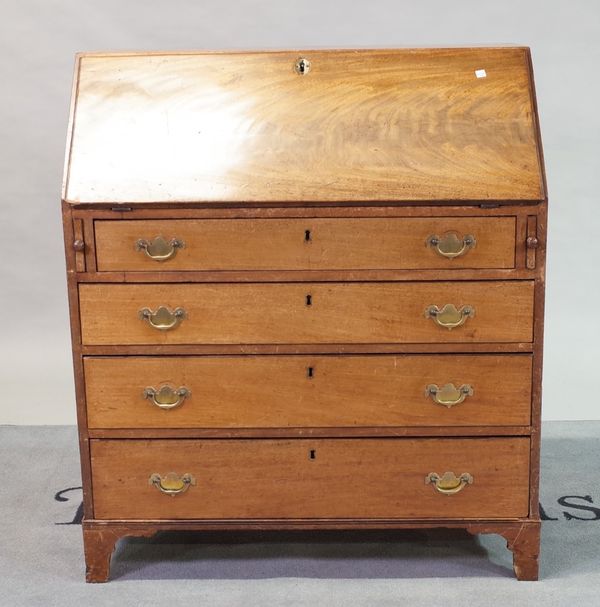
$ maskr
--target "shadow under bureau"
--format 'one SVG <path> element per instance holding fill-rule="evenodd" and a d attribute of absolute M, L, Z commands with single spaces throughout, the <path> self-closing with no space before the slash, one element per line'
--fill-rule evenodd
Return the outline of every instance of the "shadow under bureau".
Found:
<path fill-rule="evenodd" d="M 462 528 L 471 533 L 498 533 L 508 541 L 518 579 L 537 579 L 539 542 L 538 487 L 546 218 L 547 199 L 529 49 L 520 47 L 496 48 L 185 53 L 82 54 L 77 57 L 62 199 L 84 497 L 83 535 L 88 582 L 107 581 L 114 543 L 123 536 L 148 536 L 162 530 L 343 529 Z"/>

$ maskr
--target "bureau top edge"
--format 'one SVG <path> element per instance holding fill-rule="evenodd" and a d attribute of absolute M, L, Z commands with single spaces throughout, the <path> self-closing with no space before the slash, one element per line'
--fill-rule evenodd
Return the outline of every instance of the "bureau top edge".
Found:
<path fill-rule="evenodd" d="M 436 204 L 534 204 L 547 200 L 530 53 L 528 47 L 500 47 L 312 50 L 211 52 L 85 53 L 77 54 L 66 151 L 62 199 L 72 205 L 166 204 L 232 206 L 327 204 L 397 204 L 418 206 Z"/>
<path fill-rule="evenodd" d="M 300 53 L 315 52 L 327 52 L 334 53 L 345 52 L 357 54 L 364 53 L 372 54 L 381 53 L 404 53 L 408 52 L 415 53 L 436 51 L 484 49 L 488 50 L 497 49 L 519 49 L 525 51 L 530 51 L 530 47 L 524 44 L 512 43 L 501 43 L 497 44 L 442 45 L 436 46 L 427 45 L 421 46 L 394 46 L 336 47 L 320 46 L 291 48 L 287 47 L 275 48 L 259 48 L 201 49 L 153 50 L 80 51 L 75 53 L 75 58 L 90 57 L 102 57 L 152 55 L 168 56 L 175 55 L 244 55 L 257 54 L 264 55 L 294 52 Z"/>

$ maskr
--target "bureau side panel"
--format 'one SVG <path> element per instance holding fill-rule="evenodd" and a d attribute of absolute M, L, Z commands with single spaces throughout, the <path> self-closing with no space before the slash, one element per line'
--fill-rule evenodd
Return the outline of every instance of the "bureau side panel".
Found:
<path fill-rule="evenodd" d="M 85 384 L 82 354 L 81 332 L 78 291 L 76 251 L 74 247 L 75 235 L 71 206 L 62 202 L 62 212 L 66 265 L 72 349 L 77 415 L 83 494 L 84 518 L 93 518 L 93 504 L 91 482 L 89 439 L 87 429 L 87 413 L 85 399 Z"/>

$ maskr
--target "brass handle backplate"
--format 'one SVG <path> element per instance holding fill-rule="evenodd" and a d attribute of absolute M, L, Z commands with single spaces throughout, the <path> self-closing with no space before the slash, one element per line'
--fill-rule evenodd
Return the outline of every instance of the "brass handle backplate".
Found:
<path fill-rule="evenodd" d="M 463 473 L 458 477 L 452 472 L 446 472 L 441 476 L 434 472 L 430 472 L 425 478 L 425 484 L 432 484 L 438 492 L 447 495 L 452 495 L 458 493 L 468 484 L 473 484 L 474 480 L 472 475 L 468 473 Z"/>
<path fill-rule="evenodd" d="M 183 386 L 177 389 L 167 385 L 163 385 L 158 390 L 152 387 L 145 388 L 143 395 L 144 398 L 150 400 L 151 403 L 161 409 L 168 410 L 176 408 L 183 404 L 184 400 L 191 395 L 190 390 Z"/>
<path fill-rule="evenodd" d="M 178 249 L 184 248 L 185 244 L 181 239 L 174 238 L 169 241 L 165 240 L 162 236 L 157 236 L 151 241 L 144 239 L 138 239 L 136 242 L 136 250 L 142 251 L 150 258 L 158 262 L 166 261 L 174 257 Z"/>
<path fill-rule="evenodd" d="M 139 309 L 139 318 L 144 321 L 145 321 L 152 327 L 158 330 L 164 331 L 173 329 L 178 326 L 181 321 L 186 317 L 186 313 L 184 309 L 179 307 L 172 311 L 168 308 L 164 306 L 161 306 L 154 312 L 148 308 Z"/>
<path fill-rule="evenodd" d="M 185 493 L 191 485 L 196 485 L 196 481 L 192 474 L 186 473 L 181 476 L 173 472 L 171 472 L 163 476 L 158 473 L 152 474 L 149 478 L 149 484 L 154 486 L 162 493 L 173 497 L 179 494 Z"/>
<path fill-rule="evenodd" d="M 457 233 L 452 231 L 444 234 L 442 236 L 432 235 L 427 238 L 427 245 L 429 246 L 440 255 L 446 258 L 451 259 L 458 257 L 467 253 L 470 249 L 474 247 L 476 243 L 474 236 L 470 235 L 466 235 L 460 239 Z"/>
<path fill-rule="evenodd" d="M 450 408 L 461 403 L 469 396 L 473 396 L 473 388 L 468 384 L 464 384 L 457 388 L 452 382 L 439 387 L 435 384 L 431 384 L 426 387 L 425 394 L 431 398 L 436 403 Z"/>
<path fill-rule="evenodd" d="M 464 324 L 468 318 L 473 318 L 475 314 L 475 310 L 472 306 L 466 305 L 459 308 L 452 304 L 445 304 L 441 309 L 436 305 L 429 306 L 425 311 L 425 316 L 434 320 L 435 323 L 442 327 L 449 329 L 449 330 L 460 326 Z"/>

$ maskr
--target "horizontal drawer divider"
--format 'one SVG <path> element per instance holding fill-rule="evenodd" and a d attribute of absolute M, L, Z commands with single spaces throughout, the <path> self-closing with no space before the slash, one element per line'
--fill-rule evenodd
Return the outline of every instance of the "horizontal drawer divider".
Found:
<path fill-rule="evenodd" d="M 464 269 L 430 270 L 381 270 L 377 269 L 361 270 L 264 270 L 260 271 L 254 270 L 235 271 L 221 270 L 157 272 L 128 271 L 110 272 L 106 271 L 79 273 L 76 278 L 82 283 L 134 283 L 138 284 L 151 283 L 231 283 L 244 282 L 255 283 L 302 282 L 411 282 L 460 281 L 531 280 L 536 271 L 524 269 L 501 269 L 503 270 L 465 268 Z"/>
<path fill-rule="evenodd" d="M 82 356 L 103 355 L 218 355 L 301 354 L 396 354 L 411 353 L 437 354 L 468 353 L 530 353 L 534 351 L 534 343 L 517 342 L 513 343 L 455 343 L 421 344 L 238 344 L 142 345 L 85 345 L 81 347 Z"/>
<path fill-rule="evenodd" d="M 489 208 L 490 201 L 477 200 L 461 201 L 447 199 L 443 200 L 421 201 L 417 206 L 414 201 L 391 200 L 386 202 L 376 201 L 307 201 L 281 204 L 253 202 L 251 207 L 242 203 L 222 202 L 217 206 L 199 202 L 187 202 L 178 206 L 167 203 L 150 202 L 146 203 L 129 203 L 117 208 L 114 203 L 90 203 L 82 202 L 72 209 L 73 217 L 94 220 L 111 220 L 115 221 L 138 220 L 209 219 L 334 218 L 381 218 L 398 217 L 402 218 L 425 217 L 490 217 L 519 216 L 531 214 L 531 206 L 537 207 L 542 200 L 501 200 L 493 202 L 493 208 Z"/>
<path fill-rule="evenodd" d="M 533 433 L 531 426 L 506 426 L 462 427 L 409 427 L 309 428 L 213 428 L 179 429 L 175 428 L 149 429 L 132 428 L 108 429 L 97 428 L 88 430 L 88 437 L 94 439 L 139 439 L 170 438 L 174 439 L 213 438 L 246 438 L 250 439 L 273 438 L 364 438 L 372 437 L 383 438 L 420 437 L 433 437 L 437 436 L 486 438 L 497 436 L 529 436 Z"/>

